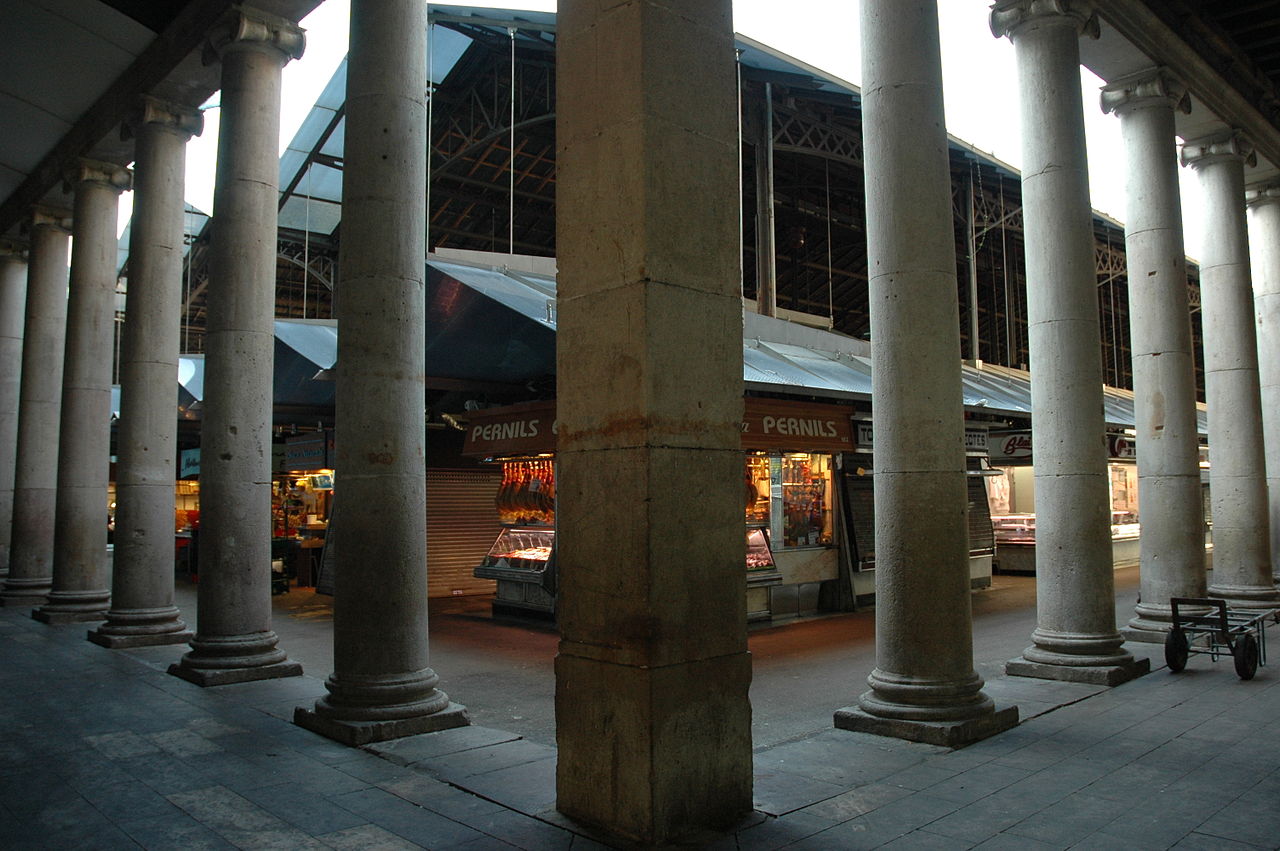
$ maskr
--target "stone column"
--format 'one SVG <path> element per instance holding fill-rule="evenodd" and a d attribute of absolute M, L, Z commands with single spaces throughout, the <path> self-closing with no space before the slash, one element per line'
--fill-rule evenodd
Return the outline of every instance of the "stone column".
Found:
<path fill-rule="evenodd" d="M 734 58 L 729 0 L 685 4 L 561 2 L 558 35 L 558 253 L 560 265 L 558 359 L 560 489 L 558 493 L 559 623 L 562 637 L 557 662 L 558 810 L 636 844 L 663 844 L 697 828 L 723 827 L 751 810 L 750 658 L 746 648 L 744 590 L 745 545 L 741 494 L 742 351 Z"/>
<path fill-rule="evenodd" d="M 992 7 L 991 27 L 996 36 L 1007 35 L 1015 46 L 1019 80 L 1023 139 L 1023 189 L 1035 462 L 1037 621 L 1030 648 L 1006 666 L 1009 674 L 1115 685 L 1146 671 L 1122 648 L 1123 640 L 1115 625 L 1109 494 L 1104 436 L 1101 358 L 1092 221 L 1080 85 L 1078 39 L 1083 31 L 1097 36 L 1098 22 L 1091 5 L 1079 0 L 1003 0 Z"/>
<path fill-rule="evenodd" d="M 1126 244 L 1142 529 L 1140 542 L 1141 594 L 1125 635 L 1132 640 L 1163 641 L 1172 617 L 1170 597 L 1205 597 L 1206 579 L 1193 352 L 1181 218 L 1174 108 L 1191 109 L 1185 86 L 1163 69 L 1153 69 L 1106 86 L 1102 94 L 1102 109 L 1119 115 L 1127 160 Z"/>
<path fill-rule="evenodd" d="M 31 615 L 44 623 L 60 624 L 104 619 L 109 601 L 106 522 L 110 457 L 111 399 L 119 194 L 131 187 L 131 172 L 113 164 L 83 160 L 69 180 L 75 194 L 73 242 L 67 312 L 58 463 L 52 589 L 45 604 Z"/>
<path fill-rule="evenodd" d="M 304 35 L 294 24 L 239 7 L 212 38 L 207 55 L 222 59 L 221 113 L 211 241 L 209 253 L 210 276 L 201 470 L 200 578 L 196 637 L 181 662 L 170 667 L 170 673 L 204 686 L 301 674 L 301 666 L 288 660 L 271 626 L 270 565 L 271 441 L 280 87 L 282 64 L 301 55 Z"/>
<path fill-rule="evenodd" d="M 15 243 L 0 244 L 0 580 L 8 576 L 13 509 L 15 452 L 17 439 L 24 317 L 28 268 L 26 258 L 26 248 Z"/>
<path fill-rule="evenodd" d="M 1017 707 L 996 710 L 973 666 L 963 413 L 956 267 L 936 0 L 861 0 L 863 80 L 862 99 L 867 210 L 870 301 L 874 345 L 872 406 L 876 439 L 875 476 L 877 561 L 876 664 L 857 706 L 835 712 L 835 726 L 955 747 L 1016 725 Z"/>
<path fill-rule="evenodd" d="M 52 580 L 58 445 L 67 308 L 69 213 L 40 210 L 33 215 L 27 286 L 15 469 L 10 572 L 0 596 L 0 606 L 40 606 L 46 601 Z"/>
<path fill-rule="evenodd" d="M 1250 230 L 1261 402 L 1269 501 L 1270 554 L 1273 578 L 1280 586 L 1280 183 L 1272 183 L 1249 191 Z"/>
<path fill-rule="evenodd" d="M 1206 230 L 1201 267 L 1201 296 L 1204 333 L 1205 381 L 1209 423 L 1210 491 L 1213 531 L 1213 574 L 1208 593 L 1236 607 L 1274 607 L 1280 598 L 1271 569 L 1268 506 L 1258 355 L 1245 206 L 1244 163 L 1253 159 L 1252 146 L 1237 132 L 1229 132 L 1184 143 L 1181 160 L 1199 173 Z"/>
<path fill-rule="evenodd" d="M 352 6 L 347 80 L 341 287 L 337 316 L 340 328 L 337 388 L 337 442 L 343 541 L 334 600 L 334 671 L 325 683 L 329 694 L 317 701 L 313 712 L 299 707 L 294 719 L 304 727 L 352 745 L 468 724 L 465 709 L 449 701 L 429 663 L 425 534 L 424 297 L 426 207 L 426 5 L 418 0 L 355 0 Z"/>
<path fill-rule="evenodd" d="M 182 283 L 185 144 L 204 125 L 201 113 L 146 98 L 129 126 L 136 139 L 134 213 L 130 233 L 128 292 L 120 355 L 121 414 L 117 429 L 117 507 L 111 605 L 105 623 L 87 635 L 90 641 L 111 648 L 187 643 L 192 637 L 174 604 L 174 550 L 176 415 L 173 388 L 177 382 Z"/>

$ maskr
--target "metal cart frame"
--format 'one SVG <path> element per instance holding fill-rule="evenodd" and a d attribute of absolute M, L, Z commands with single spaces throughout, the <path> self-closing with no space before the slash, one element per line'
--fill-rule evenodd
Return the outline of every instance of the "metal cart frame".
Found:
<path fill-rule="evenodd" d="M 1280 623 L 1280 609 L 1229 609 L 1223 599 L 1175 597 L 1171 599 L 1172 626 L 1165 640 L 1165 660 L 1172 674 L 1184 670 L 1190 654 L 1209 655 L 1214 662 L 1221 656 L 1232 655 L 1237 675 L 1243 680 L 1252 680 L 1258 667 L 1266 664 L 1266 622 Z"/>

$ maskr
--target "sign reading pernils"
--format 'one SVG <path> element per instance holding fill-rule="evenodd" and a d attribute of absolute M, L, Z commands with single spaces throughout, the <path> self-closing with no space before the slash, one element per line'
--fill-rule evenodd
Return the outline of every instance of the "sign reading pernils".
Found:
<path fill-rule="evenodd" d="M 556 451 L 556 409 L 554 403 L 538 402 L 510 406 L 469 413 L 463 455 L 481 457 L 531 455 Z"/>
<path fill-rule="evenodd" d="M 755 398 L 746 398 L 742 434 L 742 448 L 751 451 L 766 450 L 830 452 L 851 451 L 853 444 L 850 417 L 853 409 L 848 406 Z M 524 404 L 469 413 L 463 455 L 482 457 L 531 455 L 556 451 L 557 429 L 555 404 L 546 402 Z"/>
<path fill-rule="evenodd" d="M 749 397 L 745 399 L 742 444 L 744 450 L 763 450 L 837 452 L 852 451 L 854 443 L 851 424 L 852 406 Z"/>

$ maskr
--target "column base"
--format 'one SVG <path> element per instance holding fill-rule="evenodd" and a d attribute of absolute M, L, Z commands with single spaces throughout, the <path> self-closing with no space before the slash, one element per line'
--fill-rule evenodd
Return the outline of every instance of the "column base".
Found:
<path fill-rule="evenodd" d="M 1274 585 L 1270 587 L 1260 586 L 1210 585 L 1207 593 L 1209 598 L 1220 598 L 1226 601 L 1228 608 L 1247 609 L 1270 609 L 1280 607 L 1280 591 Z"/>
<path fill-rule="evenodd" d="M 854 705 L 837 710 L 834 714 L 834 726 L 840 729 L 936 745 L 951 748 L 959 748 L 1015 727 L 1019 722 L 1018 706 L 996 707 L 993 712 L 971 719 L 956 721 L 925 721 L 877 717 Z"/>
<path fill-rule="evenodd" d="M 52 591 L 44 605 L 32 612 L 32 616 L 35 620 L 49 624 L 79 623 L 106 620 L 111 594 L 106 588 L 88 591 Z"/>
<path fill-rule="evenodd" d="M 272 630 L 257 632 L 233 635 L 211 636 L 198 634 L 190 643 L 192 650 L 183 656 L 180 662 L 171 665 L 168 670 L 170 674 L 204 687 L 296 676 L 303 674 L 299 663 L 288 660 L 286 654 L 276 646 L 278 638 Z"/>
<path fill-rule="evenodd" d="M 261 666 L 233 668 L 199 668 L 186 665 L 185 662 L 171 664 L 167 673 L 203 687 L 206 687 L 297 676 L 303 673 L 301 664 L 293 661 L 287 661 Z"/>
<path fill-rule="evenodd" d="M 137 647 L 182 644 L 189 643 L 195 635 L 189 630 L 182 630 L 165 633 L 139 634 L 115 634 L 105 633 L 100 629 L 90 630 L 87 634 L 87 640 L 97 645 L 111 649 L 125 649 Z"/>
<path fill-rule="evenodd" d="M 42 577 L 36 580 L 16 578 L 11 577 L 5 581 L 4 588 L 0 592 L 0 607 L 37 607 L 46 604 L 52 588 L 51 577 Z"/>
<path fill-rule="evenodd" d="M 1109 686 L 1116 686 L 1149 673 L 1151 662 L 1147 659 L 1135 659 L 1131 657 L 1128 661 L 1110 665 L 1073 665 L 1036 662 L 1020 657 L 1005 664 L 1006 675 Z"/>
<path fill-rule="evenodd" d="M 1162 644 L 1165 640 L 1171 625 L 1166 623 L 1162 625 L 1156 624 L 1136 626 L 1137 618 L 1127 626 L 1120 630 L 1126 641 L 1144 643 Z"/>
<path fill-rule="evenodd" d="M 47 606 L 35 609 L 31 612 L 31 616 L 34 620 L 51 625 L 61 625 L 105 620 L 105 611 L 49 610 Z"/>
<path fill-rule="evenodd" d="M 451 702 L 443 709 L 430 714 L 407 718 L 372 721 L 351 721 L 334 719 L 304 707 L 296 707 L 293 723 L 310 731 L 352 747 L 359 747 L 367 744 L 470 725 L 471 720 L 464 706 Z"/>

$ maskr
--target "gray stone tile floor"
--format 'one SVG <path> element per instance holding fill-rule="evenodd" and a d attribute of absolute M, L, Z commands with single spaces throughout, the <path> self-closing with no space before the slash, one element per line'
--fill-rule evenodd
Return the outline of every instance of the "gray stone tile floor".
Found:
<path fill-rule="evenodd" d="M 517 648 L 537 643 L 543 657 L 554 652 L 554 633 L 490 621 L 473 605 L 433 614 L 433 654 L 467 674 L 445 678 L 456 700 L 472 704 L 476 725 L 351 750 L 290 724 L 293 708 L 321 696 L 331 657 L 327 601 L 296 592 L 276 602 L 276 627 L 286 648 L 307 667 L 304 677 L 203 689 L 164 673 L 183 647 L 110 651 L 85 641 L 85 627 L 37 624 L 26 609 L 0 608 L 0 849 L 585 849 L 610 847 L 605 839 L 555 813 L 550 659 L 521 656 Z M 1153 673 L 1114 689 L 998 676 L 998 660 L 1016 655 L 1035 620 L 1023 589 L 987 615 L 990 600 L 975 604 L 975 646 L 986 648 L 977 661 L 998 704 L 1019 704 L 1024 721 L 1010 731 L 956 751 L 832 729 L 829 712 L 852 701 L 848 684 L 796 682 L 798 658 L 829 679 L 842 657 L 866 661 L 866 613 L 752 634 L 757 667 L 755 814 L 701 846 L 720 849 L 1235 849 L 1280 848 L 1280 666 L 1264 667 L 1251 682 L 1237 680 L 1230 662 L 1196 657 L 1181 675 L 1164 670 L 1159 646 L 1130 644 L 1129 650 L 1152 657 Z M 484 655 L 466 656 L 467 636 L 485 641 Z M 179 604 L 194 613 L 194 592 L 182 587 Z"/>

